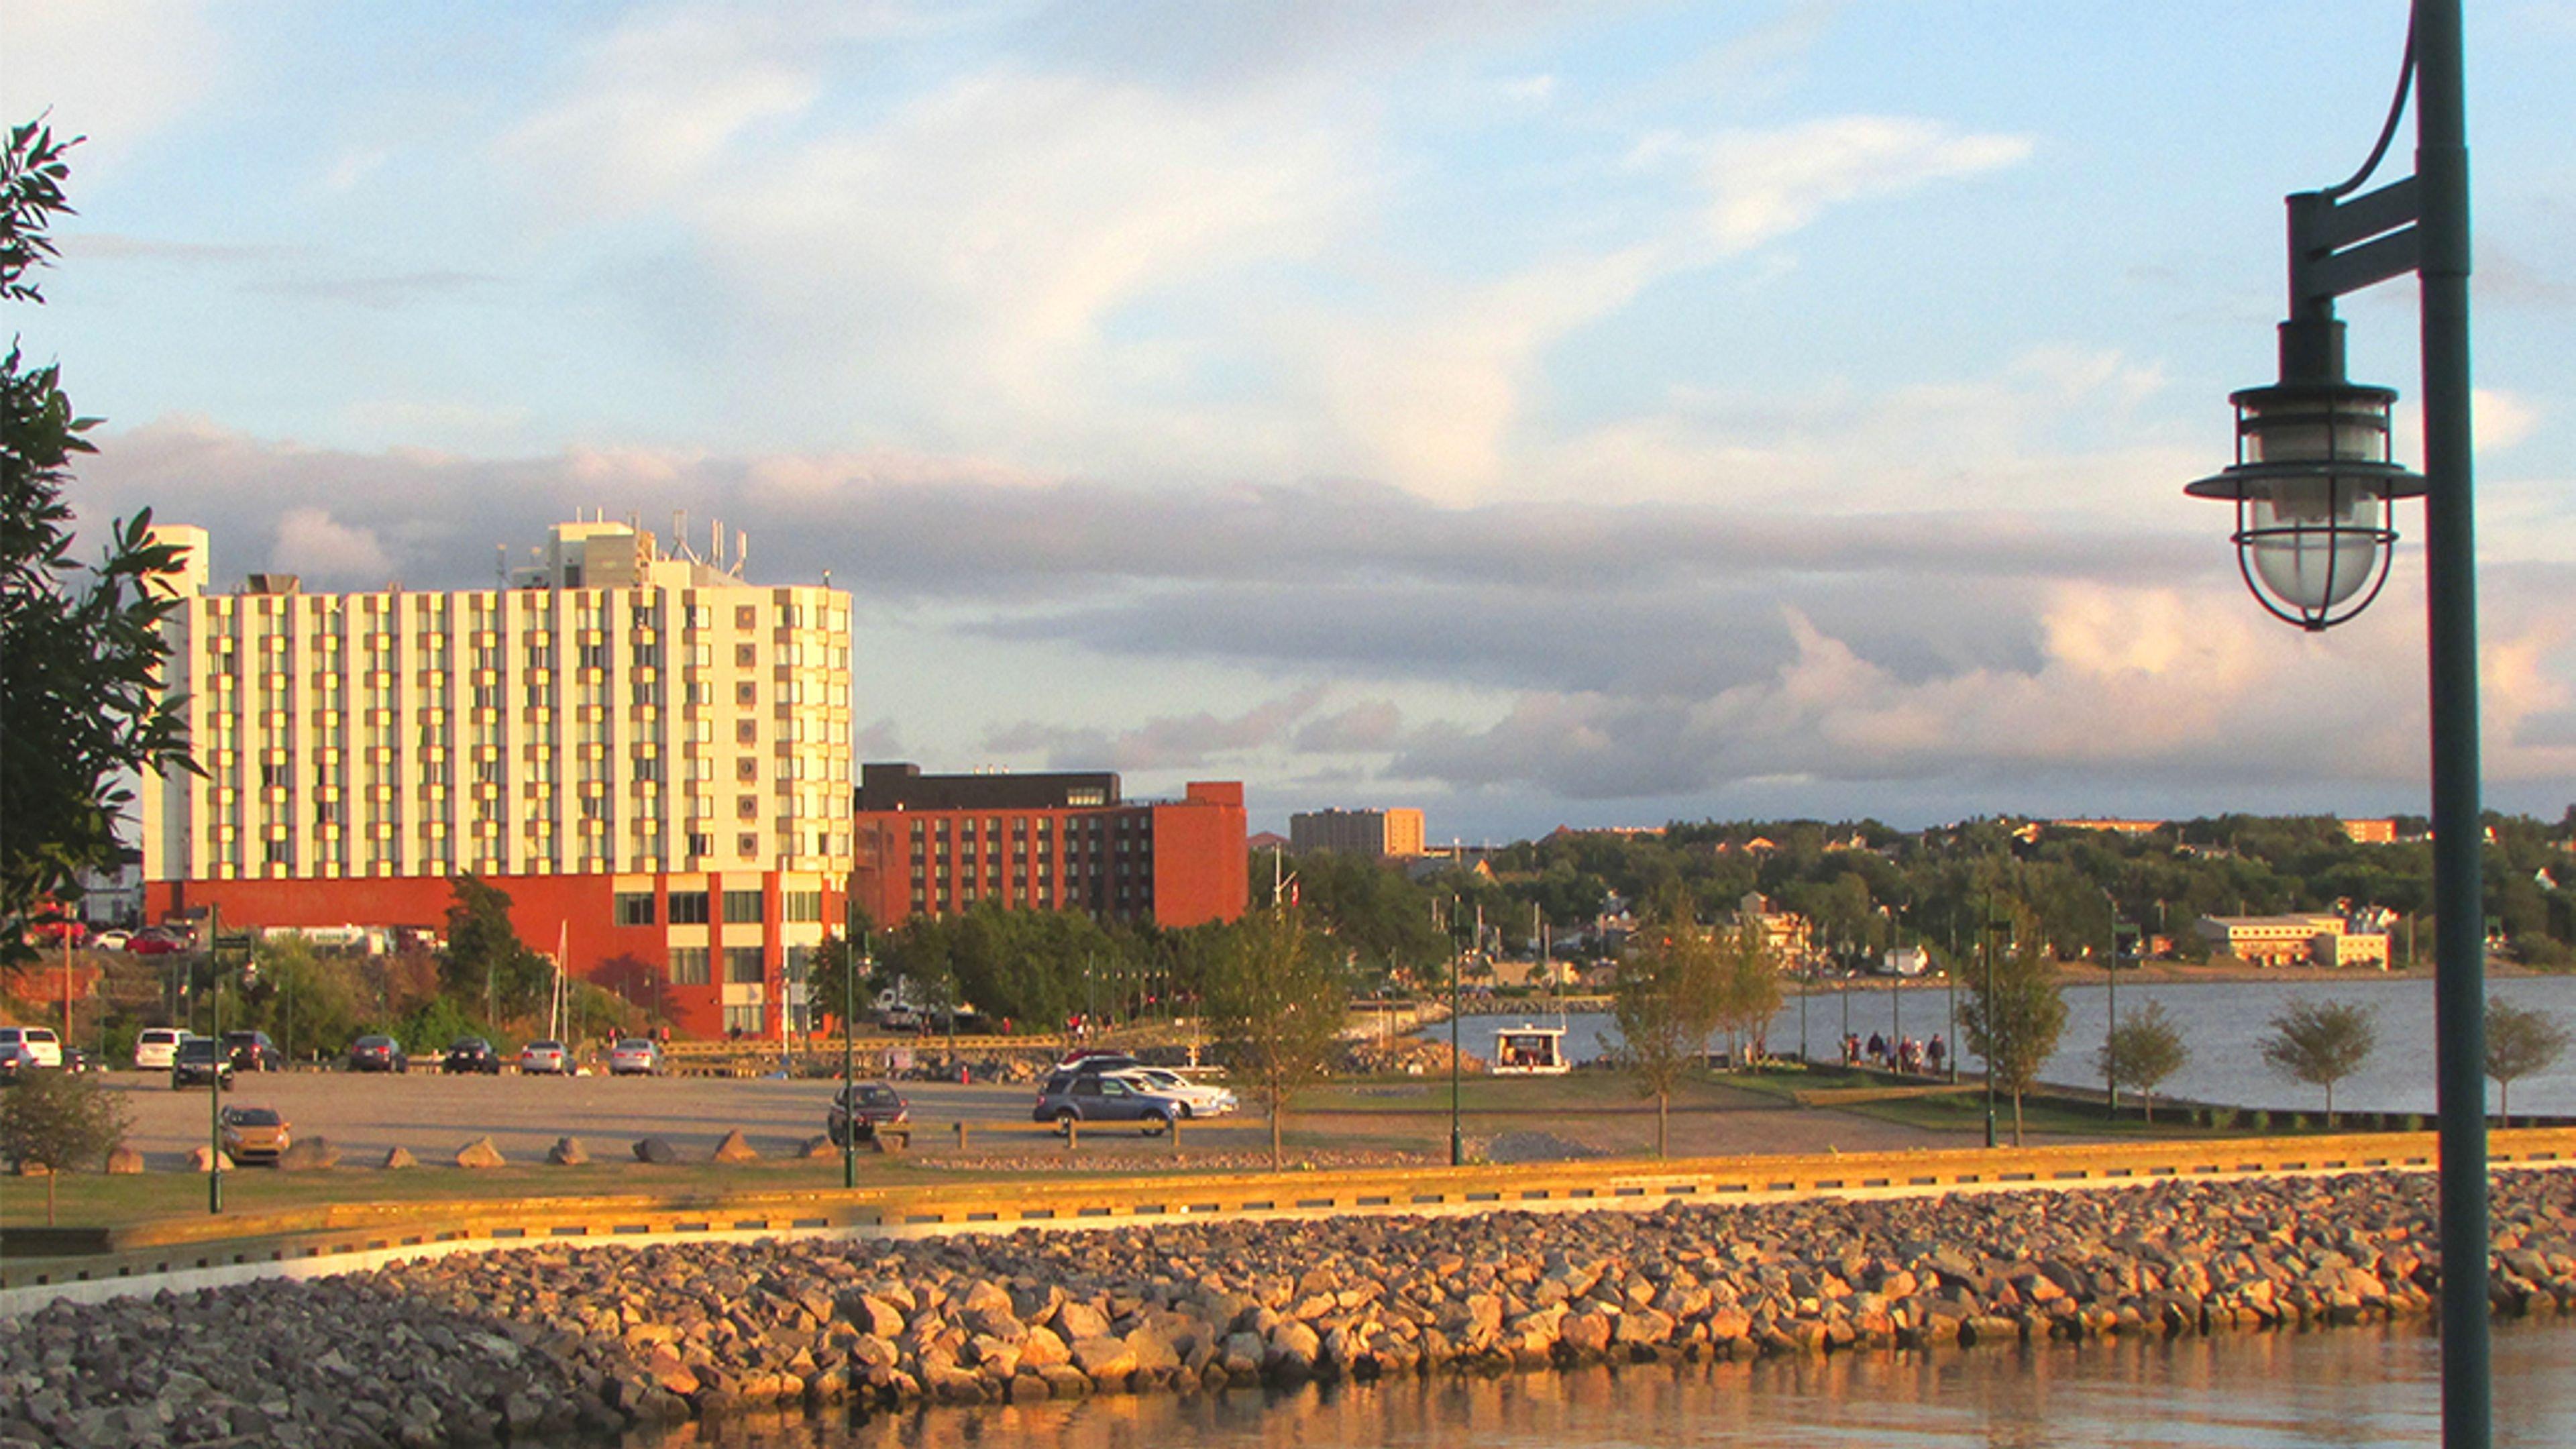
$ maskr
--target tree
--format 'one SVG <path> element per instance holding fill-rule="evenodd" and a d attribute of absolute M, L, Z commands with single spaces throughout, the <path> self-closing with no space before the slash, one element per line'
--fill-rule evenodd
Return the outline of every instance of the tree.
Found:
<path fill-rule="evenodd" d="M 543 995 L 552 973 L 546 962 L 520 940 L 509 917 L 511 897 L 470 874 L 459 874 L 451 880 L 453 899 L 447 915 L 447 951 L 441 978 L 448 994 L 463 1001 L 481 1001 L 495 1018 L 522 1007 L 532 1007 Z"/>
<path fill-rule="evenodd" d="M 1234 1048 L 1235 1060 L 1269 1115 L 1272 1166 L 1282 1160 L 1282 1117 L 1294 1090 L 1323 1076 L 1331 1061 L 1344 1020 L 1346 994 L 1335 960 L 1292 908 L 1251 912 L 1235 924 L 1208 964 L 1204 1009 L 1213 1034 Z"/>
<path fill-rule="evenodd" d="M 2567 1051 L 2571 1036 L 2568 1024 L 2554 1015 L 2538 1008 L 2523 1007 L 2499 998 L 2490 998 L 2485 1009 L 2485 1073 L 2499 1082 L 2499 1108 L 2505 1126 L 2510 1126 L 2509 1092 L 2512 1080 L 2548 1069 Z"/>
<path fill-rule="evenodd" d="M 47 1178 L 47 1225 L 56 1222 L 55 1180 L 62 1172 L 84 1165 L 98 1165 L 122 1139 L 129 1123 L 126 1106 L 91 1077 L 55 1069 L 24 1069 L 19 1079 L 0 1099 L 0 1151 L 15 1168 L 43 1168 Z"/>
<path fill-rule="evenodd" d="M 1623 1041 L 1618 1055 L 1641 1095 L 1654 1097 L 1657 1109 L 1657 1154 L 1667 1153 L 1669 1099 L 1704 1052 L 1708 1038 L 1721 1020 L 1724 984 L 1720 949 L 1691 914 L 1686 896 L 1670 892 L 1660 899 L 1648 921 L 1630 939 L 1630 954 L 1620 965 L 1611 1006 Z"/>
<path fill-rule="evenodd" d="M 1779 959 L 1767 931 L 1759 920 L 1746 918 L 1717 934 L 1718 1023 L 1729 1032 L 1733 1047 L 1729 1060 L 1739 1067 L 1747 1060 L 1745 1044 L 1749 1039 L 1755 1059 L 1767 1055 L 1767 1029 L 1785 999 L 1779 976 Z"/>
<path fill-rule="evenodd" d="M 2026 916 L 2014 925 L 2018 947 L 1994 966 L 1990 982 L 1985 972 L 1969 972 L 1966 981 L 1968 994 L 1961 1007 L 1961 1025 L 1968 1047 L 1983 1058 L 1996 1085 L 2008 1092 L 2012 1101 L 2014 1146 L 2023 1144 L 2023 1096 L 2057 1045 L 2067 1017 L 2056 966 L 2032 920 Z"/>
<path fill-rule="evenodd" d="M 2334 1127 L 2334 1084 L 2355 1072 L 2376 1047 L 2373 1013 L 2367 1008 L 2347 1003 L 2295 1001 L 2269 1022 L 2273 1033 L 2258 1044 L 2262 1057 L 2277 1073 L 2324 1089 L 2327 1127 Z"/>
<path fill-rule="evenodd" d="M 113 861 L 119 823 L 134 794 L 121 780 L 140 770 L 191 771 L 183 698 L 158 695 L 157 680 L 169 647 L 160 629 L 181 603 L 156 581 L 177 571 L 182 549 L 150 541 L 150 510 L 111 525 L 104 554 L 81 583 L 72 556 L 72 510 L 64 495 L 72 456 L 96 450 L 82 435 L 98 421 L 74 415 L 55 366 L 26 368 L 14 338 L 0 367 L 0 694 L 0 961 L 24 958 L 23 928 L 36 912 L 79 896 L 81 872 Z M 0 300 L 41 304 L 42 293 L 29 274 L 57 253 L 48 232 L 52 217 L 71 214 L 63 193 L 69 146 L 37 121 L 11 129 L 0 163 Z"/>
<path fill-rule="evenodd" d="M 2164 1011 L 2160 1003 L 2150 1002 L 2144 1009 L 2131 1012 L 2113 1028 L 2104 1047 L 2096 1052 L 2096 1069 L 2113 1083 L 2139 1091 L 2144 1101 L 2147 1122 L 2152 1124 L 2153 1094 L 2156 1086 L 2182 1069 L 2190 1056 L 2177 1026 Z"/>

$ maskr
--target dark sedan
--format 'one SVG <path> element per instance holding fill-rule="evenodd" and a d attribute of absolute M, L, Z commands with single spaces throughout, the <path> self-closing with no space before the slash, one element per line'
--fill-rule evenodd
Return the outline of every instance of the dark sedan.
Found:
<path fill-rule="evenodd" d="M 442 1061 L 442 1071 L 446 1073 L 475 1073 L 498 1075 L 504 1066 L 501 1057 L 488 1040 L 478 1037 L 467 1037 L 452 1042 Z"/>
<path fill-rule="evenodd" d="M 367 1035 L 357 1039 L 348 1050 L 349 1069 L 359 1072 L 407 1073 L 409 1068 L 408 1055 L 396 1039 L 385 1035 Z"/>
<path fill-rule="evenodd" d="M 223 1043 L 235 1070 L 251 1072 L 274 1072 L 283 1070 L 283 1055 L 264 1031 L 239 1030 L 224 1032 Z"/>
<path fill-rule="evenodd" d="M 840 1089 L 827 1115 L 827 1135 L 834 1146 L 848 1145 L 855 1125 L 856 1141 L 863 1143 L 875 1142 L 881 1133 L 888 1138 L 909 1139 L 908 1103 L 891 1085 L 880 1081 L 854 1084 Z"/>
<path fill-rule="evenodd" d="M 221 1053 L 221 1043 L 210 1037 L 191 1036 L 181 1041 L 174 1055 L 172 1069 L 172 1087 L 178 1089 L 219 1081 L 228 1089 L 234 1074 L 234 1062 L 228 1054 Z"/>

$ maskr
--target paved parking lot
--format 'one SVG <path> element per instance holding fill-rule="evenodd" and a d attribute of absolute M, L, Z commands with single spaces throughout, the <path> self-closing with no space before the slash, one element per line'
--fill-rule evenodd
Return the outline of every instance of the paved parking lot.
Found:
<path fill-rule="evenodd" d="M 785 1156 L 822 1131 L 835 1083 L 824 1079 L 448 1076 L 416 1069 L 407 1075 L 300 1072 L 242 1075 L 226 1100 L 274 1106 L 287 1116 L 299 1137 L 323 1136 L 342 1149 L 351 1165 L 367 1161 L 400 1144 L 426 1163 L 443 1159 L 476 1137 L 488 1135 L 510 1160 L 537 1163 L 560 1136 L 579 1136 L 595 1156 L 623 1155 L 633 1141 L 651 1134 L 668 1138 L 687 1155 L 700 1158 L 737 1127 L 763 1156 Z M 184 1168 L 187 1153 L 207 1140 L 208 1094 L 202 1089 L 173 1091 L 164 1074 L 121 1072 L 103 1078 L 132 1109 L 132 1141 L 153 1169 Z M 1033 1087 L 902 1082 L 919 1135 L 949 1133 L 953 1122 L 1029 1128 Z M 1257 1119 L 1236 1118 L 1224 1125 L 1229 1136 L 1257 1124 Z"/>

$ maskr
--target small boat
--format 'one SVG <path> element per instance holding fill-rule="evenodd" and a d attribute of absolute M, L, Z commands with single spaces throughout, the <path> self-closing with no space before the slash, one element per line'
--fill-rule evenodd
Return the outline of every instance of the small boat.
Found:
<path fill-rule="evenodd" d="M 1497 1030 L 1491 1071 L 1497 1075 L 1556 1075 L 1570 1072 L 1570 1066 L 1561 1047 L 1566 1029 L 1525 1025 Z"/>

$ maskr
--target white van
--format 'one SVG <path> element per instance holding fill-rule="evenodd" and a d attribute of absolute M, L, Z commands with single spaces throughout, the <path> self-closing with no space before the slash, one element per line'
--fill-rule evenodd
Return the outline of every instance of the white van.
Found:
<path fill-rule="evenodd" d="M 0 1052 L 12 1046 L 23 1046 L 38 1066 L 60 1069 L 62 1063 L 62 1051 L 58 1035 L 50 1028 L 7 1026 L 0 1028 Z"/>
<path fill-rule="evenodd" d="M 178 1027 L 144 1028 L 138 1038 L 134 1054 L 134 1068 L 143 1071 L 167 1071 L 172 1069 L 179 1043 L 190 1034 Z"/>

